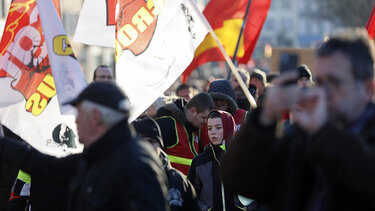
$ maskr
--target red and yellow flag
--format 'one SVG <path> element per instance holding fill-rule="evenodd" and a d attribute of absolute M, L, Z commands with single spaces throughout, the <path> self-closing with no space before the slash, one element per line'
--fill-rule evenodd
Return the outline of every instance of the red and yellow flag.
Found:
<path fill-rule="evenodd" d="M 3 35 L 0 44 L 0 79 L 5 78 L 10 78 L 10 85 L 2 82 L 0 86 L 4 93 L 7 86 L 11 87 L 21 93 L 26 101 L 25 109 L 36 116 L 42 113 L 42 112 L 55 94 L 55 87 L 53 82 L 51 69 L 42 28 L 38 14 L 37 4 L 35 0 L 16 0 L 11 3 Z M 17 95 L 9 95 L 9 97 L 0 102 L 0 106 L 8 105 L 23 100 Z M 59 0 L 52 1 L 59 12 Z M 37 103 L 44 102 L 40 105 Z"/>
<path fill-rule="evenodd" d="M 366 28 L 368 32 L 370 37 L 374 40 L 375 36 L 375 3 L 371 13 L 368 21 L 366 25 Z"/>
<path fill-rule="evenodd" d="M 233 58 L 241 28 L 245 16 L 247 5 L 249 0 L 239 0 L 235 1 L 229 0 L 211 0 L 207 5 L 203 13 L 214 30 L 229 56 Z M 239 63 L 247 63 L 250 59 L 268 12 L 272 0 L 252 0 L 249 10 L 243 35 L 241 38 L 239 47 L 236 58 Z M 220 52 L 218 47 L 212 36 L 209 33 L 195 52 L 194 59 L 189 66 L 181 76 L 181 80 L 184 84 L 194 69 L 207 62 L 224 61 L 224 57 Z"/>

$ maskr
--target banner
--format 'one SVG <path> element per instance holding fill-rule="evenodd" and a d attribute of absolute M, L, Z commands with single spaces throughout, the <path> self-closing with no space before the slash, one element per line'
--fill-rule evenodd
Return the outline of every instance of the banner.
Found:
<path fill-rule="evenodd" d="M 133 113 L 129 121 L 134 120 L 156 100 L 166 89 L 170 87 L 190 63 L 193 58 L 195 50 L 208 32 L 204 25 L 200 20 L 199 15 L 194 12 L 192 6 L 188 0 L 153 0 L 148 1 L 140 0 L 134 1 L 121 1 L 119 15 L 117 18 L 116 51 L 116 73 L 118 85 L 122 87 L 129 97 L 133 107 Z"/>
<path fill-rule="evenodd" d="M 235 1 L 229 0 L 211 0 L 207 5 L 203 13 L 214 30 L 225 49 L 228 55 L 232 58 L 234 54 L 242 24 L 245 16 L 247 5 L 250 0 L 239 0 Z M 251 0 L 251 4 L 249 10 L 244 31 L 240 41 L 236 59 L 240 63 L 246 64 L 249 61 L 254 49 L 268 12 L 272 0 Z M 220 52 L 217 45 L 212 36 L 208 34 L 195 52 L 194 59 L 189 66 L 184 72 L 181 77 L 182 83 L 186 83 L 187 79 L 194 70 L 201 65 L 208 62 L 224 61 L 224 57 Z"/>
<path fill-rule="evenodd" d="M 375 36 L 375 3 L 371 13 L 367 23 L 366 25 L 366 29 L 368 32 L 370 37 L 374 40 Z"/>
<path fill-rule="evenodd" d="M 83 89 L 87 85 L 77 59 L 76 58 L 61 22 L 51 1 L 45 0 L 37 0 L 37 4 L 38 8 L 43 31 L 49 59 L 53 75 L 54 76 L 58 100 L 60 103 L 60 109 L 63 114 L 73 114 L 71 106 L 61 105 L 75 98 Z"/>
<path fill-rule="evenodd" d="M 36 1 L 34 0 L 14 0 L 11 5 L 4 30 L 3 36 L 0 43 L 0 113 L 0 121 L 15 133 L 21 137 L 31 145 L 42 152 L 59 156 L 81 151 L 82 147 L 78 142 L 74 115 L 61 115 L 59 103 L 57 96 L 60 94 L 56 88 L 55 83 L 61 80 L 67 83 L 66 77 L 58 78 L 54 76 L 55 72 L 51 68 L 51 62 L 50 58 L 53 53 L 49 52 L 46 43 L 57 37 L 42 30 L 41 21 Z M 70 89 L 60 93 L 67 95 L 78 92 L 84 85 L 74 83 L 65 85 Z M 43 1 L 51 5 L 47 12 L 48 21 L 54 21 L 54 17 L 58 19 L 56 12 L 50 1 Z M 68 45 L 63 45 L 55 40 L 55 45 L 60 47 L 64 46 L 66 50 L 69 49 Z M 83 74 L 80 71 L 74 76 L 83 78 Z M 66 37 L 64 32 L 60 30 L 58 35 Z M 54 24 L 48 27 L 60 27 L 55 21 Z M 67 39 L 61 39 L 57 41 L 68 43 Z M 67 62 L 77 62 L 76 60 L 66 61 Z"/>
<path fill-rule="evenodd" d="M 115 47 L 115 23 L 116 15 L 115 13 L 117 0 L 85 0 L 82 7 L 74 37 L 73 41 L 84 43 L 88 45 L 96 45 L 106 47 Z"/>

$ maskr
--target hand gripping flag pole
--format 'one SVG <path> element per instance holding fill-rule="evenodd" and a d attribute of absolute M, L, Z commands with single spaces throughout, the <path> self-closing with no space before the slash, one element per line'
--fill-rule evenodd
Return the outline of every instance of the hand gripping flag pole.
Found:
<path fill-rule="evenodd" d="M 224 57 L 230 69 L 239 83 L 239 84 L 247 98 L 252 108 L 256 108 L 257 106 L 256 102 L 252 95 L 251 95 L 249 91 L 238 72 L 234 64 L 227 53 L 222 45 L 219 40 L 213 29 L 204 16 L 200 11 L 196 5 L 192 0 L 188 0 L 197 14 L 198 13 L 201 20 L 203 22 L 218 45 L 220 51 Z"/>

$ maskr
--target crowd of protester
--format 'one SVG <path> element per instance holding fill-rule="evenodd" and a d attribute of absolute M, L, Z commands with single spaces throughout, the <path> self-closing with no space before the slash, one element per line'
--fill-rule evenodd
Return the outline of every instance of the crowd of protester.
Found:
<path fill-rule="evenodd" d="M 0 134 L 0 210 L 190 210 L 214 211 L 218 210 L 285 211 L 332 211 L 375 210 L 375 105 L 373 101 L 374 90 L 375 50 L 374 44 L 363 29 L 349 29 L 333 35 L 316 49 L 315 68 L 310 70 L 306 64 L 287 72 L 267 74 L 257 69 L 250 71 L 239 69 L 239 74 L 257 103 L 258 108 L 252 108 L 234 75 L 227 79 L 217 79 L 210 82 L 207 92 L 198 92 L 196 87 L 183 84 L 176 89 L 176 96 L 161 96 L 136 120 L 129 124 L 128 119 L 131 108 L 127 96 L 116 86 L 113 71 L 107 66 L 99 66 L 94 72 L 93 82 L 79 94 L 77 98 L 68 103 L 76 107 L 78 113 L 76 120 L 79 138 L 84 147 L 83 152 L 59 158 L 46 155 L 34 149 L 6 127 Z"/>

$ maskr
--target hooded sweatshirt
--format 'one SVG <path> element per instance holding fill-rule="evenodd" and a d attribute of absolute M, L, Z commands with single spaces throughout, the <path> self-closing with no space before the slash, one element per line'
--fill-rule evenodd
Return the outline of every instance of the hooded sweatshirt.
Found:
<path fill-rule="evenodd" d="M 193 185 L 196 191 L 199 205 L 201 210 L 223 210 L 223 200 L 225 200 L 226 210 L 240 210 L 237 205 L 242 206 L 236 197 L 224 188 L 224 193 L 222 193 L 222 189 L 220 177 L 221 160 L 222 160 L 225 154 L 225 146 L 215 146 L 211 144 L 206 146 L 204 151 L 194 158 L 188 174 L 188 178 Z M 221 118 L 223 125 L 223 140 L 225 140 L 225 144 L 229 143 L 233 137 L 235 126 L 234 118 L 227 112 L 218 110 L 214 110 L 209 113 L 216 111 L 220 113 Z M 207 130 L 202 132 L 207 134 Z"/>
<path fill-rule="evenodd" d="M 236 132 L 239 128 L 239 127 L 245 119 L 245 118 L 248 113 L 247 111 L 239 108 L 236 102 L 235 92 L 234 91 L 232 87 L 232 86 L 228 80 L 220 79 L 221 80 L 216 80 L 212 82 L 211 83 L 208 92 L 212 97 L 214 101 L 221 100 L 226 101 L 228 104 L 228 108 L 226 111 L 230 113 L 233 117 L 235 121 L 236 125 Z"/>

